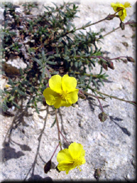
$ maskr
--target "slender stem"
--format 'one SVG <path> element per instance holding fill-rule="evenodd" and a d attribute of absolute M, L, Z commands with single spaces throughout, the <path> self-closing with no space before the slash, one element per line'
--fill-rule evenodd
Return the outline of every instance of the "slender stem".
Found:
<path fill-rule="evenodd" d="M 103 21 L 107 19 L 105 18 L 102 19 L 96 22 L 89 24 L 85 26 L 83 26 L 79 28 L 76 29 L 76 31 L 82 29 L 83 29 L 90 26 L 94 25 Z"/>
<path fill-rule="evenodd" d="M 91 96 L 101 98 L 99 99 L 105 100 L 105 98 L 104 97 L 96 96 L 92 94 L 88 93 L 84 91 L 82 91 L 83 93 Z"/>
<path fill-rule="evenodd" d="M 109 59 L 110 60 L 115 60 L 123 58 L 126 58 L 126 56 L 121 56 L 117 57 Z"/>
<path fill-rule="evenodd" d="M 86 98 L 86 96 L 85 96 L 83 91 L 79 89 L 79 94 L 83 96 L 84 98 L 85 100 Z"/>
<path fill-rule="evenodd" d="M 121 27 L 118 27 L 109 32 L 103 35 L 103 36 L 96 39 L 94 40 L 97 41 L 103 37 L 104 38 L 106 36 L 119 29 Z"/>
<path fill-rule="evenodd" d="M 136 106 L 136 102 L 122 99 L 115 96 L 109 95 L 94 89 L 90 87 L 87 87 L 90 89 L 94 92 L 98 92 L 96 93 L 104 95 L 110 98 L 114 98 L 118 100 L 124 101 L 131 104 L 135 104 Z"/>
<path fill-rule="evenodd" d="M 100 20 L 93 23 L 89 24 L 85 26 L 83 26 L 79 28 L 75 29 L 78 30 L 83 29 L 90 26 L 94 25 L 101 22 L 105 20 L 111 20 L 108 18 L 112 18 L 110 17 L 114 18 L 117 12 L 113 14 L 110 14 L 106 17 Z"/>
<path fill-rule="evenodd" d="M 55 149 L 50 159 L 50 161 L 53 157 L 59 145 L 59 142 Z"/>
<path fill-rule="evenodd" d="M 108 35 L 117 30 L 122 27 L 119 27 L 121 26 L 118 27 L 107 33 L 100 38 L 98 38 L 94 41 L 97 41 L 103 37 L 103 38 Z M 129 25 L 135 23 L 133 22 L 126 22 L 125 25 Z"/>
<path fill-rule="evenodd" d="M 57 114 L 57 109 L 55 110 L 56 116 L 56 121 L 58 133 L 58 138 L 61 151 L 62 149 L 61 144 L 60 133 L 59 124 Z"/>
<path fill-rule="evenodd" d="M 92 75 L 94 74 L 91 74 L 83 73 L 84 76 L 88 76 L 88 77 L 92 76 L 92 78 L 101 78 L 103 76 L 99 74 Z M 81 75 L 81 73 L 76 71 L 75 70 L 74 74 Z"/>
<path fill-rule="evenodd" d="M 69 144 L 69 143 L 65 137 L 62 133 L 63 132 L 59 131 L 62 136 L 68 144 Z"/>
<path fill-rule="evenodd" d="M 98 101 L 100 105 L 101 111 L 104 112 L 103 107 L 98 97 L 96 96 L 95 96 Z"/>
<path fill-rule="evenodd" d="M 80 56 L 79 55 L 75 56 L 76 59 L 79 58 L 77 59 L 82 58 L 93 58 L 97 59 L 95 58 L 102 59 L 103 59 L 107 61 L 111 60 L 115 60 L 123 58 L 127 58 L 127 56 L 121 56 L 113 58 L 108 58 L 101 56 L 89 56 L 91 55 L 87 56 Z M 70 56 L 70 58 L 74 58 L 74 56 Z M 81 61 L 84 62 L 85 64 L 85 61 Z M 79 62 L 79 61 L 80 60 L 76 61 Z M 76 73 L 77 75 L 77 72 Z M 79 73 L 79 72 L 78 71 L 78 73 Z"/>

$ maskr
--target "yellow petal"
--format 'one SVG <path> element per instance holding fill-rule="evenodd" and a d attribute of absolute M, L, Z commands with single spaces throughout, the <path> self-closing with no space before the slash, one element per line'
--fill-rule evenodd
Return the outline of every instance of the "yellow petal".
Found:
<path fill-rule="evenodd" d="M 67 99 L 70 104 L 73 104 L 77 102 L 78 100 L 78 93 L 79 89 L 75 89 L 74 91 L 67 94 Z"/>
<path fill-rule="evenodd" d="M 62 164 L 58 164 L 57 168 L 61 171 L 66 171 L 66 174 L 68 174 L 70 170 L 74 169 L 76 167 L 72 164 L 74 163 L 69 164 L 61 163 Z"/>
<path fill-rule="evenodd" d="M 130 7 L 131 7 L 130 3 L 129 2 L 125 2 L 124 5 L 125 8 Z"/>
<path fill-rule="evenodd" d="M 115 3 L 111 3 L 111 7 L 114 9 L 115 12 L 117 7 Z M 114 8 L 115 8 L 115 9 Z"/>
<path fill-rule="evenodd" d="M 85 156 L 85 150 L 84 150 L 82 145 L 78 143 L 74 142 L 75 143 L 70 144 L 69 149 L 69 151 L 73 159 L 77 159 L 81 158 Z"/>
<path fill-rule="evenodd" d="M 68 149 L 64 149 L 60 151 L 59 152 L 57 155 L 57 160 L 59 164 L 62 163 L 69 164 L 73 162 L 72 160 L 73 160 L 70 154 Z"/>
<path fill-rule="evenodd" d="M 68 92 L 74 91 L 77 85 L 77 80 L 73 77 L 69 77 L 67 74 L 63 76 L 62 79 L 62 87 L 63 91 Z"/>
<path fill-rule="evenodd" d="M 57 160 L 59 164 L 57 165 L 59 166 L 57 166 L 60 171 L 66 171 L 66 173 L 67 175 L 69 171 L 74 168 L 73 164 L 73 160 L 68 150 L 69 149 L 64 149 L 60 151 L 57 156 Z"/>
<path fill-rule="evenodd" d="M 43 93 L 44 96 L 47 104 L 50 105 L 54 105 L 58 97 L 58 94 L 52 90 L 48 87 L 48 88 L 45 89 Z"/>
<path fill-rule="evenodd" d="M 81 160 L 82 164 L 85 164 L 86 162 L 84 155 L 82 158 L 81 156 Z"/>
<path fill-rule="evenodd" d="M 60 108 L 62 106 L 61 103 L 61 97 L 59 96 L 54 104 L 55 109 L 56 108 Z"/>
<path fill-rule="evenodd" d="M 62 91 L 61 83 L 61 79 L 62 79 L 60 75 L 56 75 L 52 76 L 49 80 L 49 87 L 54 91 L 58 93 L 61 93 Z"/>
<path fill-rule="evenodd" d="M 72 103 L 67 102 L 69 101 L 61 100 L 61 106 L 63 106 L 68 107 L 72 105 Z"/>
<path fill-rule="evenodd" d="M 124 5 L 117 2 L 115 5 L 115 3 L 111 3 L 111 6 L 115 12 L 117 12 L 121 9 L 124 9 L 125 8 Z"/>
<path fill-rule="evenodd" d="M 123 9 L 121 13 L 121 10 L 118 14 L 122 22 L 123 20 L 124 22 L 125 17 L 127 16 L 126 9 Z"/>

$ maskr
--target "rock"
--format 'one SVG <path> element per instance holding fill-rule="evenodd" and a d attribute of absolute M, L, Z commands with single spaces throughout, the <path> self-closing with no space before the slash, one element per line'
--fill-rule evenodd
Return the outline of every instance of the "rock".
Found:
<path fill-rule="evenodd" d="M 23 180 L 28 173 L 27 179 L 34 180 L 40 180 L 46 177 L 51 177 L 52 180 L 95 180 L 94 174 L 96 169 L 101 169 L 101 175 L 99 180 L 115 180 L 122 181 L 126 179 L 131 180 L 135 180 L 135 111 L 135 107 L 128 103 L 119 101 L 115 99 L 110 99 L 105 96 L 106 100 L 104 101 L 100 99 L 100 101 L 106 114 L 108 114 L 108 118 L 102 123 L 97 117 L 99 113 L 101 113 L 98 100 L 94 98 L 89 100 L 85 100 L 79 99 L 78 103 L 75 108 L 71 106 L 67 108 L 63 107 L 60 110 L 61 115 L 58 114 L 59 125 L 62 133 L 68 141 L 75 141 L 82 144 L 85 150 L 86 163 L 81 166 L 81 172 L 77 169 L 71 170 L 69 174 L 62 172 L 58 173 L 55 169 L 51 169 L 51 171 L 46 174 L 44 172 L 44 168 L 45 162 L 49 161 L 58 143 L 57 125 L 55 124 L 51 129 L 51 126 L 55 119 L 55 114 L 51 112 L 53 110 L 50 106 L 46 124 L 43 119 L 48 112 L 42 110 L 39 115 L 34 110 L 29 110 L 29 114 L 23 118 L 27 125 L 23 127 L 22 118 L 12 117 L 5 117 L 0 114 L 0 147 L 2 151 L 5 147 L 1 145 L 5 139 L 7 140 L 11 140 L 9 151 L 11 154 L 10 158 L 6 161 L 0 164 L 1 173 L 0 178 L 1 182 L 6 179 L 16 179 Z M 104 86 L 101 87 L 100 91 L 114 96 L 125 97 L 129 99 L 135 100 L 135 93 L 134 89 L 135 85 L 134 81 L 135 81 L 134 75 L 130 75 L 135 71 L 134 67 L 131 63 L 127 65 L 123 62 L 114 60 L 115 70 L 108 69 L 107 73 L 111 82 L 105 82 Z M 107 51 L 107 55 L 111 58 L 125 55 L 134 57 L 135 45 L 132 39 L 133 31 L 131 27 L 127 26 L 124 31 L 120 29 L 104 38 L 98 45 L 101 46 L 103 51 Z M 89 21 L 97 21 L 114 12 L 110 6 L 110 1 L 89 1 L 79 1 L 79 7 L 80 11 L 79 13 L 80 19 L 73 20 L 78 28 Z M 105 30 L 102 34 L 106 33 L 119 25 L 119 21 L 115 17 L 114 21 L 105 21 L 90 28 L 95 31 L 99 31 L 102 26 Z M 127 10 L 127 21 L 134 13 L 134 7 L 135 1 L 131 2 L 132 7 Z M 35 161 L 37 155 L 37 163 L 35 167 L 33 176 L 29 171 Z M 52 160 L 57 166 L 57 161 L 56 156 L 60 149 L 58 148 Z M 9 136 L 10 128 L 13 122 L 19 126 L 14 128 Z M 122 42 L 126 41 L 129 46 L 125 47 Z M 26 149 L 20 148 L 24 145 L 28 145 Z M 60 4 L 64 1 L 53 1 Z M 43 3 L 46 4 L 51 5 L 50 1 Z M 45 109 L 45 106 L 40 106 L 41 109 Z M 19 68 L 18 63 L 15 63 L 16 67 Z M 96 71 L 100 70 L 98 66 L 95 70 Z M 16 153 L 21 152 L 21 157 Z M 20 1 L 12 1 L 17 4 Z M 44 125 L 45 123 L 45 128 L 42 132 Z M 25 68 L 25 64 L 21 66 Z"/>
<path fill-rule="evenodd" d="M 24 68 L 28 67 L 27 66 L 26 62 L 25 64 L 22 58 L 18 57 L 14 58 L 15 57 L 11 57 L 6 63 L 11 65 L 19 69 L 20 68 L 24 69 Z"/>

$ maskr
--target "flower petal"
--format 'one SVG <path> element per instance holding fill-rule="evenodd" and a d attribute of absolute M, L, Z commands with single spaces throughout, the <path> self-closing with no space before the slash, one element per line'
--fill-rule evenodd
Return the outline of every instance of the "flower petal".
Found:
<path fill-rule="evenodd" d="M 118 3 L 114 4 L 116 3 L 111 3 L 111 6 L 115 12 L 119 11 L 120 9 L 124 9 L 125 8 L 123 4 Z"/>
<path fill-rule="evenodd" d="M 67 99 L 70 104 L 73 104 L 77 102 L 78 100 L 78 93 L 79 89 L 75 89 L 74 91 L 67 94 Z"/>
<path fill-rule="evenodd" d="M 68 107 L 72 105 L 72 104 L 67 101 L 63 100 L 61 102 L 61 106 L 63 106 Z"/>
<path fill-rule="evenodd" d="M 119 17 L 120 17 L 121 21 L 124 21 L 125 17 L 127 16 L 126 9 L 124 9 L 118 13 Z"/>
<path fill-rule="evenodd" d="M 125 8 L 131 7 L 130 3 L 129 2 L 125 2 L 124 5 Z"/>
<path fill-rule="evenodd" d="M 82 145 L 78 143 L 74 142 L 75 143 L 70 144 L 69 148 L 68 148 L 71 155 L 73 159 L 77 159 L 81 158 L 85 156 L 85 150 L 84 150 Z"/>
<path fill-rule="evenodd" d="M 48 87 L 48 88 L 45 89 L 43 93 L 44 96 L 47 104 L 50 105 L 54 105 L 58 97 L 58 94 L 52 90 Z"/>
<path fill-rule="evenodd" d="M 63 91 L 68 92 L 74 91 L 77 85 L 77 80 L 73 77 L 69 77 L 67 74 L 63 76 L 62 79 L 62 87 Z"/>
<path fill-rule="evenodd" d="M 58 164 L 57 168 L 61 171 L 66 171 L 66 174 L 68 174 L 70 170 L 74 169 L 76 167 L 72 164 L 74 163 L 69 164 L 61 163 L 62 164 Z"/>
<path fill-rule="evenodd" d="M 59 152 L 57 156 L 57 160 L 59 164 L 62 163 L 69 164 L 73 162 L 73 160 L 70 154 L 68 149 L 64 149 L 60 151 Z"/>
<path fill-rule="evenodd" d="M 57 160 L 59 164 L 57 165 L 59 166 L 57 166 L 60 171 L 66 171 L 66 174 L 68 174 L 68 173 L 71 169 L 75 168 L 73 162 L 73 160 L 70 154 L 68 149 L 64 149 L 60 151 L 57 156 Z"/>
<path fill-rule="evenodd" d="M 56 108 L 60 108 L 62 106 L 61 103 L 61 97 L 59 96 L 54 104 L 55 109 Z"/>
<path fill-rule="evenodd" d="M 61 81 L 62 79 L 60 75 L 56 75 L 52 76 L 49 80 L 49 87 L 54 91 L 58 93 L 61 93 L 62 91 L 61 85 Z"/>
<path fill-rule="evenodd" d="M 57 168 L 61 171 L 66 171 L 66 174 L 68 174 L 68 172 L 72 169 L 76 168 L 77 167 L 80 171 L 80 167 L 78 167 L 86 162 L 85 157 L 85 150 L 84 150 L 82 145 L 78 143 L 74 142 L 69 145 L 68 149 L 61 150 L 58 154 L 57 156 L 57 160 L 59 164 L 58 163 Z"/>

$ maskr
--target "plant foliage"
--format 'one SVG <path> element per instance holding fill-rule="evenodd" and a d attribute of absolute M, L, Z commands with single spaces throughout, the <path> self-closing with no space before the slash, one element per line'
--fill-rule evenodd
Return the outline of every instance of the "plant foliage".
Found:
<path fill-rule="evenodd" d="M 2 63 L 3 73 L 8 79 L 9 88 L 5 88 L 1 92 L 3 100 L 2 105 L 3 111 L 6 111 L 12 105 L 19 107 L 18 103 L 20 99 L 26 99 L 29 97 L 28 107 L 35 107 L 38 113 L 37 102 L 43 102 L 43 97 L 42 95 L 43 91 L 47 86 L 49 78 L 53 75 L 58 74 L 63 75 L 67 73 L 77 79 L 78 83 L 78 88 L 86 92 L 90 84 L 94 87 L 93 94 L 103 81 L 107 79 L 107 74 L 102 70 L 110 68 L 114 69 L 112 62 L 104 58 L 100 48 L 96 46 L 97 37 L 101 37 L 102 29 L 98 32 L 94 32 L 91 30 L 85 33 L 81 31 L 90 25 L 90 22 L 77 29 L 74 24 L 73 21 L 78 11 L 78 7 L 73 3 L 66 3 L 58 6 L 54 3 L 53 7 L 48 6 L 44 6 L 44 12 L 38 15 L 34 15 L 30 12 L 34 9 L 38 8 L 38 3 L 26 3 L 21 6 L 25 9 L 22 13 L 15 10 L 19 7 L 9 3 L 5 3 L 4 6 L 5 9 L 3 13 L 4 17 L 2 33 L 2 55 L 5 60 Z M 11 67 L 8 71 L 7 61 L 12 57 L 21 58 L 26 65 L 26 68 L 22 69 L 22 68 L 19 69 Z M 93 74 L 93 68 L 97 66 L 97 64 L 100 65 L 100 70 L 98 74 Z"/>

